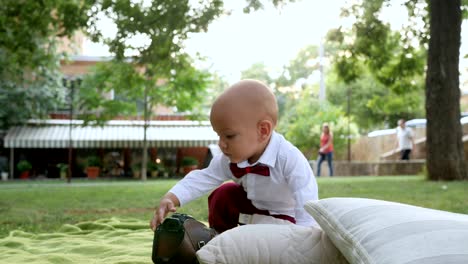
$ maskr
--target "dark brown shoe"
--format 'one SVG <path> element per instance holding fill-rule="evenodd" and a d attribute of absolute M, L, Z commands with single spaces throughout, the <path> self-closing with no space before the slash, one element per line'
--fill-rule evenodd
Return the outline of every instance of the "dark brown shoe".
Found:
<path fill-rule="evenodd" d="M 189 215 L 176 213 L 171 216 L 166 218 L 157 228 L 154 235 L 152 257 L 154 264 L 171 263 L 198 263 L 195 253 L 213 238 L 218 234 L 215 230 L 196 220 Z"/>

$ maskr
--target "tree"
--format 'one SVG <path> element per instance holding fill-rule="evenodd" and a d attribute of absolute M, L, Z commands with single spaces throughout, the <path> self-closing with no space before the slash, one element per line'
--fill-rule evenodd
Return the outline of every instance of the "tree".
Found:
<path fill-rule="evenodd" d="M 59 61 L 63 54 L 58 52 L 57 47 L 62 37 L 71 37 L 75 31 L 88 25 L 88 13 L 94 1 L 90 0 L 77 1 L 59 0 L 27 1 L 3 0 L 0 9 L 0 102 L 2 106 L 0 110 L 0 129 L 6 129 L 11 126 L 21 124 L 31 118 L 40 118 L 45 116 L 63 102 L 64 95 L 59 68 Z"/>
<path fill-rule="evenodd" d="M 206 115 L 204 116 L 209 116 L 210 111 L 212 105 L 215 100 L 223 91 L 229 87 L 229 83 L 221 76 L 218 73 L 214 72 L 215 73 L 211 73 L 211 77 L 210 82 L 207 87 L 206 90 L 206 96 L 204 96 L 201 107 L 201 113 Z"/>
<path fill-rule="evenodd" d="M 468 179 L 466 171 L 462 132 L 460 121 L 460 100 L 459 77 L 459 54 L 461 39 L 461 26 L 462 16 L 460 0 L 445 1 L 439 0 L 429 0 L 430 28 L 429 50 L 427 63 L 426 86 L 427 143 L 427 165 L 429 180 L 453 180 Z"/>
<path fill-rule="evenodd" d="M 121 113 L 120 109 L 130 112 L 135 111 L 135 100 L 139 99 L 143 106 L 144 132 L 142 170 L 142 180 L 146 179 L 146 169 L 148 150 L 146 132 L 151 115 L 153 107 L 159 104 L 170 107 L 176 107 L 178 111 L 185 111 L 193 108 L 195 104 L 203 99 L 203 90 L 207 85 L 209 75 L 205 72 L 196 70 L 190 57 L 184 52 L 184 41 L 190 34 L 206 30 L 209 23 L 223 12 L 223 1 L 200 1 L 196 3 L 186 0 L 154 0 L 148 5 L 127 0 L 102 0 L 96 6 L 98 16 L 93 17 L 92 22 L 104 15 L 111 19 L 115 23 L 117 30 L 116 36 L 104 37 L 103 33 L 97 28 L 91 28 L 89 33 L 95 41 L 102 41 L 109 46 L 109 50 L 114 56 L 113 61 L 99 67 L 95 74 L 83 82 L 80 105 L 82 109 L 95 110 L 87 113 L 88 117 L 105 120 Z M 99 94 L 106 91 L 114 90 L 116 94 L 127 101 L 112 101 L 96 99 L 96 94 L 92 91 L 96 86 Z M 138 36 L 140 41 L 131 41 Z"/>
<path fill-rule="evenodd" d="M 330 104 L 329 102 L 320 103 L 318 99 L 318 85 L 310 82 L 313 77 L 314 73 L 318 73 L 318 47 L 314 45 L 309 45 L 300 50 L 294 58 L 285 66 L 282 74 L 277 78 L 270 77 L 269 71 L 265 65 L 261 63 L 257 63 L 242 72 L 242 78 L 255 78 L 269 84 L 274 90 L 278 101 L 280 118 L 278 129 L 283 134 L 308 157 L 315 159 L 318 151 L 322 124 L 326 122 L 330 123 L 335 137 L 334 144 L 338 159 L 345 158 L 348 136 L 354 137 L 357 133 L 357 127 L 353 120 L 346 115 L 341 104 L 344 100 L 337 105 Z M 343 95 L 337 92 L 338 97 Z"/>
<path fill-rule="evenodd" d="M 303 83 L 311 77 L 314 72 L 319 70 L 319 56 L 318 47 L 315 45 L 308 45 L 300 50 L 296 56 L 284 67 L 284 71 L 278 79 L 278 86 L 288 86 L 295 85 L 300 79 Z"/>
<path fill-rule="evenodd" d="M 379 18 L 383 3 L 379 1 L 373 1 L 369 0 L 352 6 L 343 12 L 345 16 L 354 16 L 357 20 L 350 29 L 340 28 L 328 32 L 326 46 L 332 47 L 335 52 L 329 54 L 333 64 L 332 76 L 335 76 L 344 83 L 336 87 L 331 86 L 331 92 L 336 95 L 350 89 L 352 98 L 353 106 L 351 110 L 363 130 L 373 128 L 383 122 L 391 126 L 395 126 L 397 120 L 403 117 L 407 119 L 419 117 L 423 114 L 424 104 L 424 70 L 426 55 L 426 49 L 423 44 L 407 38 L 413 27 L 404 28 L 400 31 L 391 30 L 390 24 L 382 22 Z M 335 103 L 339 103 L 340 96 L 330 95 L 331 100 Z M 341 87 L 343 91 L 336 91 Z M 356 102 L 355 98 L 360 98 Z"/>
<path fill-rule="evenodd" d="M 451 1 L 435 0 L 429 0 L 429 7 L 424 0 L 412 0 L 404 2 L 409 12 L 410 23 L 400 36 L 399 46 L 403 48 L 400 58 L 392 64 L 388 65 L 387 61 L 391 60 L 394 55 L 385 53 L 388 44 L 389 30 L 378 18 L 383 4 L 390 4 L 385 0 L 364 0 L 354 4 L 344 10 L 344 14 L 355 13 L 357 20 L 353 26 L 356 32 L 353 42 L 353 48 L 344 53 L 342 62 L 353 65 L 340 73 L 342 78 L 355 80 L 360 59 L 355 55 L 364 55 L 370 68 L 377 79 L 392 86 L 392 90 L 399 91 L 398 87 L 406 88 L 395 82 L 395 78 L 402 77 L 409 80 L 422 69 L 414 58 L 418 58 L 421 54 L 419 50 L 415 50 L 412 42 L 416 37 L 423 48 L 429 39 L 425 88 L 426 94 L 427 140 L 427 166 L 429 180 L 445 180 L 468 179 L 465 162 L 460 121 L 459 56 L 461 25 L 462 17 L 468 17 L 468 0 L 455 0 Z M 261 7 L 261 0 L 250 0 L 247 10 Z M 423 28 L 418 27 L 417 19 L 423 20 Z M 273 0 L 275 4 L 286 2 L 279 0 Z"/>
<path fill-rule="evenodd" d="M 332 130 L 334 135 L 334 147 L 336 151 L 338 159 L 345 157 L 347 143 L 347 139 L 346 135 L 357 135 L 357 127 L 355 123 L 347 117 L 341 107 L 335 106 L 327 102 L 320 103 L 317 97 L 311 97 L 311 87 L 308 87 L 300 92 L 299 98 L 289 100 L 285 112 L 281 117 L 281 121 L 277 129 L 282 133 L 308 157 L 315 160 L 319 147 L 322 124 L 326 122 L 330 124 Z"/>
<path fill-rule="evenodd" d="M 241 74 L 241 79 L 255 79 L 263 82 L 268 85 L 270 85 L 274 84 L 273 79 L 270 75 L 266 65 L 262 62 L 257 62 L 259 63 L 255 63 L 252 65 L 247 69 L 242 71 Z"/>
<path fill-rule="evenodd" d="M 410 13 L 410 21 L 402 31 L 392 31 L 388 23 L 384 23 L 379 19 L 382 6 L 389 2 L 384 0 L 365 0 L 363 1 L 352 1 L 350 5 L 342 9 L 342 16 L 354 16 L 356 21 L 350 30 L 342 27 L 330 31 L 327 35 L 325 45 L 325 56 L 331 60 L 332 68 L 327 74 L 327 97 L 334 105 L 345 106 L 350 100 L 352 104 L 350 111 L 362 131 L 386 124 L 396 124 L 397 120 L 403 116 L 407 118 L 422 116 L 424 109 L 424 69 L 427 51 L 424 45 L 428 35 L 418 27 L 425 18 L 418 2 L 413 0 L 405 2 Z M 305 54 L 298 57 L 288 65 L 284 75 L 278 81 L 280 86 L 287 86 L 302 78 L 307 78 L 303 71 L 311 63 L 310 56 Z M 255 0 L 247 0 L 247 6 L 244 10 L 248 12 L 262 8 L 267 1 Z M 270 0 L 276 7 L 294 1 L 282 0 Z M 304 50 L 311 54 L 317 54 L 313 46 Z M 416 35 L 421 42 L 413 43 Z M 346 96 L 350 90 L 350 98 Z"/>
<path fill-rule="evenodd" d="M 430 1 L 429 9 L 431 13 L 427 12 L 428 7 L 425 1 L 414 0 L 405 2 L 410 18 L 409 24 L 402 31 L 397 43 L 401 48 L 401 53 L 397 53 L 398 58 L 394 60 L 396 54 L 386 54 L 385 49 L 389 46 L 384 40 L 390 36 L 386 26 L 380 21 L 378 17 L 384 4 L 389 4 L 389 1 L 377 0 L 365 0 L 348 8 L 344 13 L 353 13 L 357 19 L 353 26 L 356 33 L 346 59 L 342 60 L 343 65 L 348 64 L 340 74 L 344 78 L 355 79 L 355 70 L 362 60 L 366 61 L 374 77 L 383 83 L 390 85 L 391 90 L 397 94 L 403 94 L 411 91 L 411 86 L 399 84 L 411 84 L 413 80 L 421 70 L 425 70 L 417 59 L 422 55 L 427 56 L 427 67 L 425 78 L 427 130 L 427 165 L 429 179 L 437 179 L 450 180 L 467 178 L 464 158 L 460 119 L 460 108 L 459 73 L 458 66 L 461 28 L 462 8 L 460 1 Z M 417 20 L 422 21 L 423 27 L 418 26 Z M 429 42 L 427 53 L 421 53 L 427 46 Z M 414 40 L 419 40 L 419 45 L 414 45 Z M 466 17 L 466 7 L 463 11 Z"/>
<path fill-rule="evenodd" d="M 371 130 L 377 129 L 381 129 L 383 125 L 387 127 L 393 127 L 402 116 L 408 118 L 418 118 L 424 116 L 424 92 L 423 88 L 424 76 L 419 76 L 414 79 L 414 84 L 419 88 L 407 93 L 396 93 L 380 82 L 367 70 L 363 71 L 362 75 L 355 80 L 349 83 L 343 82 L 337 70 L 334 66 L 327 74 L 327 97 L 330 102 L 335 105 L 347 105 L 348 99 L 351 104 L 350 110 L 350 114 L 358 126 L 361 133 L 366 133 Z M 348 90 L 352 92 L 348 98 Z"/>

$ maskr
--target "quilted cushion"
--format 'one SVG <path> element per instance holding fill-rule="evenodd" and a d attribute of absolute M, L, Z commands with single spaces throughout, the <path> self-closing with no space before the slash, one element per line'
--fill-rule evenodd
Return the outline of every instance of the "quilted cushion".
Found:
<path fill-rule="evenodd" d="M 358 198 L 330 198 L 317 201 L 306 201 L 305 208 L 314 218 L 336 246 L 351 264 L 363 263 L 388 264 L 433 264 L 437 263 L 444 264 L 456 264 L 468 263 L 468 215 L 452 213 L 443 211 L 378 200 Z"/>
<path fill-rule="evenodd" d="M 240 226 L 224 232 L 213 239 L 197 252 L 197 257 L 200 263 L 205 264 L 215 264 L 234 263 L 238 264 L 247 263 L 293 263 L 297 264 L 308 263 L 315 264 L 324 263 L 347 264 L 348 262 L 319 228 L 294 225 L 260 224 L 253 224 Z"/>

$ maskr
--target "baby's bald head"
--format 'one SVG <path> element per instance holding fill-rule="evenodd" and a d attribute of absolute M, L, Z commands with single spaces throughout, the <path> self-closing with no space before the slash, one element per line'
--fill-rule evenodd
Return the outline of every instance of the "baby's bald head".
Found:
<path fill-rule="evenodd" d="M 237 82 L 220 95 L 213 104 L 211 111 L 211 116 L 218 114 L 219 112 L 224 113 L 230 113 L 242 118 L 245 120 L 250 120 L 256 123 L 261 120 L 270 120 L 274 126 L 276 126 L 278 117 L 278 108 L 276 98 L 272 92 L 264 83 L 254 80 L 247 80 L 249 79 Z"/>

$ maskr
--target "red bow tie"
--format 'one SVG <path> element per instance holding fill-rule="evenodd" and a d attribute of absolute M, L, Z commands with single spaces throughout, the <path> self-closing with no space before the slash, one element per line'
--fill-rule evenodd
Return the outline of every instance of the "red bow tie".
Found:
<path fill-rule="evenodd" d="M 270 176 L 270 174 L 269 167 L 265 165 L 257 164 L 253 166 L 244 168 L 240 168 L 234 163 L 230 163 L 230 169 L 233 174 L 236 178 L 240 178 L 246 174 L 248 173 L 252 173 L 257 174 L 263 176 Z"/>

